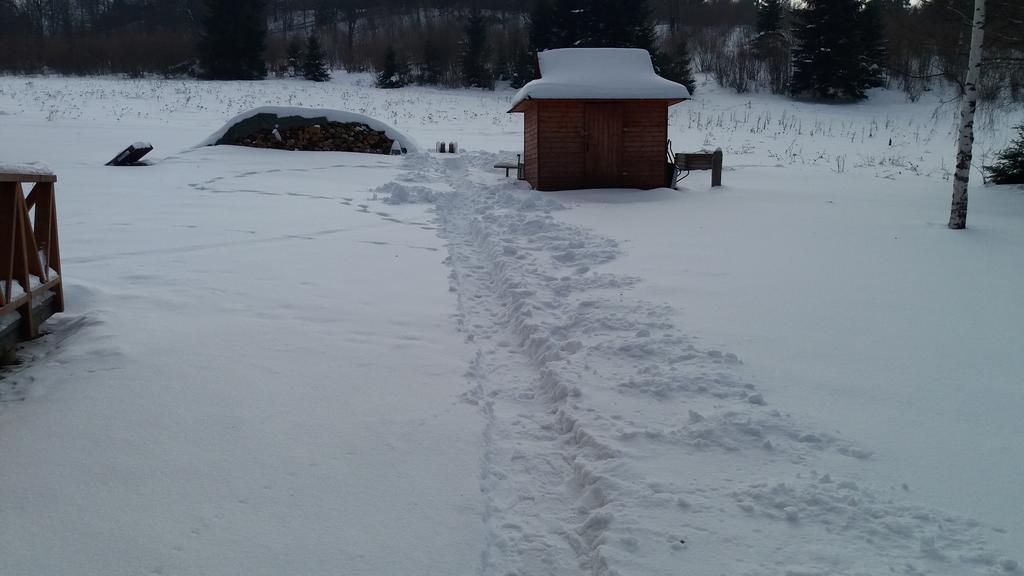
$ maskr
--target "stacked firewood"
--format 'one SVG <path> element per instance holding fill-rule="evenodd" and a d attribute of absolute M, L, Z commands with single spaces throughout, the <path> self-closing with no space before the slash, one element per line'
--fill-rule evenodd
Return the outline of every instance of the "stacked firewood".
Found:
<path fill-rule="evenodd" d="M 392 153 L 393 141 L 382 131 L 374 130 L 364 123 L 354 123 L 328 122 L 306 127 L 263 129 L 235 141 L 234 145 L 262 148 L 307 151 L 340 151 L 381 154 L 388 154 Z"/>

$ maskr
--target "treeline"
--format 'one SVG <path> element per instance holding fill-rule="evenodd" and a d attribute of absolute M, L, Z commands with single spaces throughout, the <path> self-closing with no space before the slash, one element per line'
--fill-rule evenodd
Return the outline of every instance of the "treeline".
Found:
<path fill-rule="evenodd" d="M 536 51 L 565 46 L 636 46 L 650 50 L 662 75 L 689 82 L 689 66 L 738 91 L 768 91 L 816 98 L 857 99 L 871 86 L 882 85 L 902 89 L 915 98 L 937 81 L 962 82 L 968 50 L 973 0 L 926 0 L 911 5 L 909 0 L 653 0 L 137 0 L 0 0 L 0 70 L 19 73 L 52 72 L 71 74 L 107 73 L 224 76 L 203 68 L 210 60 L 208 27 L 211 9 L 258 9 L 259 61 L 255 76 L 295 74 L 304 64 L 311 37 L 325 68 L 376 72 L 380 86 L 400 86 L 409 83 L 490 87 L 500 80 L 518 85 L 534 77 Z M 1024 98 L 1024 3 L 1020 0 L 989 0 L 982 98 Z"/>

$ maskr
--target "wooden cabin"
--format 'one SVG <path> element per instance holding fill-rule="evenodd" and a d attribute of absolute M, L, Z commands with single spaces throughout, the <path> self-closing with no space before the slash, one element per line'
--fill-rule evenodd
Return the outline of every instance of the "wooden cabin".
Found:
<path fill-rule="evenodd" d="M 690 98 L 687 88 L 656 75 L 649 52 L 639 49 L 598 48 L 571 48 L 545 51 L 538 54 L 541 77 L 523 87 L 515 97 L 510 113 L 525 113 L 524 168 L 525 178 L 536 190 L 549 191 L 592 188 L 627 188 L 650 189 L 668 185 L 666 152 L 669 107 Z"/>

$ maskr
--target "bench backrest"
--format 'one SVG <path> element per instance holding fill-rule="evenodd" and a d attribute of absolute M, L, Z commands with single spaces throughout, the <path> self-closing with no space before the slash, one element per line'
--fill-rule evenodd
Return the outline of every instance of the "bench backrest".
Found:
<path fill-rule="evenodd" d="M 714 153 L 676 153 L 675 165 L 681 170 L 711 170 L 714 166 Z"/>

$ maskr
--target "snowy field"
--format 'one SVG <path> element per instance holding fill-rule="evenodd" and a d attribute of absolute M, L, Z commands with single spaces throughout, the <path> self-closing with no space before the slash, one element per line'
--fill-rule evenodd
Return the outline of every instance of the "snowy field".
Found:
<path fill-rule="evenodd" d="M 0 162 L 43 161 L 55 170 L 68 312 L 47 322 L 48 335 L 21 350 L 26 364 L 5 370 L 0 381 L 0 575 L 573 575 L 988 575 L 1024 573 L 1024 189 L 984 186 L 975 172 L 967 232 L 947 231 L 955 106 L 937 93 L 913 103 L 885 90 L 851 107 L 803 104 L 764 95 L 735 95 L 704 82 L 693 101 L 673 107 L 670 132 L 676 151 L 723 147 L 726 186 L 711 190 L 709 172 L 694 172 L 677 190 L 535 193 L 491 167 L 522 148 L 522 116 L 505 114 L 515 91 L 376 90 L 368 75 L 341 75 L 326 85 L 281 79 L 255 83 L 0 76 Z M 193 147 L 237 113 L 262 105 L 332 108 L 364 114 L 391 124 L 425 146 L 454 139 L 467 151 L 456 156 L 422 153 L 401 157 Z M 983 163 L 1007 143 L 1024 110 L 982 111 L 975 160 Z M 140 139 L 155 145 L 150 168 L 104 168 L 119 149 Z"/>

